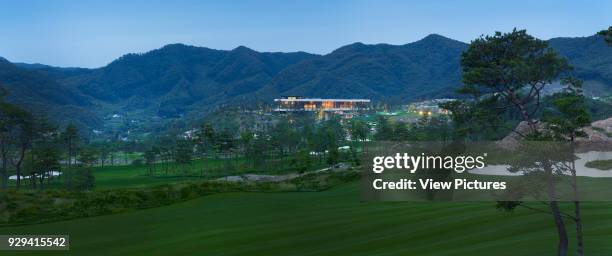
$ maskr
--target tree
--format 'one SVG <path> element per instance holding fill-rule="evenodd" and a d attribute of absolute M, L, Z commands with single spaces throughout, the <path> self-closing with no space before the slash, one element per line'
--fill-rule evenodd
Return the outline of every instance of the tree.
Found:
<path fill-rule="evenodd" d="M 37 147 L 33 152 L 35 159 L 34 165 L 33 167 L 35 170 L 39 170 L 40 186 L 39 186 L 42 191 L 44 184 L 43 180 L 46 175 L 49 180 L 51 177 L 51 171 L 59 171 L 61 166 L 59 162 L 61 158 L 59 151 L 56 146 L 51 143 L 45 143 Z"/>
<path fill-rule="evenodd" d="M 64 172 L 64 176 L 66 181 L 66 185 L 68 189 L 72 189 L 73 186 L 72 183 L 74 179 L 72 176 L 74 172 L 71 169 L 72 163 L 74 158 L 76 161 L 76 144 L 79 138 L 78 134 L 78 130 L 76 126 L 71 123 L 65 129 L 61 136 L 65 144 L 67 152 L 66 166 L 66 170 Z"/>
<path fill-rule="evenodd" d="M 280 156 L 281 168 L 283 165 L 285 160 L 285 156 L 296 146 L 298 142 L 297 137 L 297 133 L 290 124 L 287 120 L 283 119 L 276 124 L 273 128 L 271 132 L 271 141 L 273 146 L 276 150 Z"/>
<path fill-rule="evenodd" d="M 379 116 L 377 120 L 377 130 L 375 136 L 376 140 L 391 140 L 393 136 L 393 129 L 386 118 L 382 116 Z"/>
<path fill-rule="evenodd" d="M 208 123 L 203 123 L 200 127 L 196 137 L 197 149 L 201 154 L 203 158 L 204 157 L 208 154 L 214 144 L 215 134 L 215 132 L 212 126 Z"/>
<path fill-rule="evenodd" d="M 71 180 L 66 183 L 66 189 L 71 190 L 81 191 L 90 190 L 94 188 L 95 184 L 95 177 L 92 172 L 90 168 L 75 168 L 67 171 L 72 173 L 66 177 Z"/>
<path fill-rule="evenodd" d="M 104 167 L 105 164 L 110 155 L 111 153 L 112 155 L 111 149 L 109 143 L 108 143 L 102 142 L 104 143 L 99 143 L 94 146 L 99 149 L 99 158 L 100 166 L 103 167 Z"/>
<path fill-rule="evenodd" d="M 498 110 L 503 107 L 497 99 L 492 97 L 483 97 L 476 101 L 472 101 L 458 100 L 449 102 L 442 104 L 443 108 L 451 111 L 452 128 L 451 136 L 458 138 L 465 138 L 469 140 L 493 140 L 497 139 L 500 128 L 504 122 L 503 117 Z"/>
<path fill-rule="evenodd" d="M 603 30 L 599 32 L 598 31 L 598 36 L 599 35 L 603 36 L 604 40 L 609 44 L 612 45 L 612 26 L 610 26 L 607 30 Z"/>
<path fill-rule="evenodd" d="M 327 152 L 328 150 L 327 163 L 328 165 L 333 167 L 335 164 L 339 162 L 340 153 L 338 149 L 337 139 L 338 141 L 337 135 L 330 126 L 329 128 L 328 126 L 326 135 L 327 139 Z"/>
<path fill-rule="evenodd" d="M 96 148 L 92 147 L 84 147 L 79 153 L 79 160 L 83 166 L 88 167 L 92 167 L 93 165 L 96 161 L 98 157 L 99 152 Z"/>
<path fill-rule="evenodd" d="M 2 165 L 0 170 L 2 178 L 2 189 L 7 189 L 8 185 L 8 170 L 7 166 L 8 160 L 8 142 L 9 138 L 8 135 L 9 127 L 9 123 L 8 114 L 5 109 L 8 104 L 1 102 L 8 93 L 4 88 L 0 86 L 0 158 Z"/>
<path fill-rule="evenodd" d="M 177 141 L 175 149 L 175 153 L 174 157 L 175 163 L 180 165 L 181 164 L 190 165 L 192 161 L 193 149 L 193 147 L 191 141 L 184 139 L 182 139 Z"/>
<path fill-rule="evenodd" d="M 577 137 L 583 137 L 587 135 L 582 131 L 582 127 L 589 126 L 591 121 L 582 94 L 582 81 L 571 77 L 563 80 L 566 87 L 562 92 L 553 95 L 552 105 L 554 109 L 545 112 L 543 118 L 547 125 L 547 130 L 551 131 L 556 140 L 570 142 L 570 150 L 567 158 L 565 161 L 569 164 L 565 165 L 570 172 L 572 177 L 572 186 L 574 193 L 574 216 L 570 216 L 575 223 L 576 228 L 577 250 L 578 255 L 584 255 L 584 248 L 582 226 L 581 207 L 578 193 L 576 171 L 574 142 Z"/>
<path fill-rule="evenodd" d="M 533 119 L 534 115 L 539 109 L 541 101 L 541 93 L 545 86 L 552 83 L 561 73 L 570 69 L 565 59 L 561 57 L 549 47 L 547 42 L 528 35 L 525 30 L 514 30 L 510 33 L 496 32 L 494 36 L 481 37 L 471 42 L 470 47 L 461 55 L 461 63 L 463 74 L 463 86 L 459 91 L 460 93 L 469 94 L 477 98 L 488 97 L 507 103 L 506 107 L 500 109 L 500 111 L 508 111 L 513 109 L 520 113 L 522 120 L 527 122 L 533 133 L 537 132 L 536 125 L 537 121 Z"/>
<path fill-rule="evenodd" d="M 212 126 L 208 123 L 203 123 L 200 127 L 195 140 L 196 145 L 196 149 L 203 161 L 202 169 L 200 170 L 201 176 L 204 172 L 207 162 L 208 164 L 207 158 L 209 157 L 209 153 L 214 152 L 213 148 L 215 144 L 215 132 Z"/>
<path fill-rule="evenodd" d="M 355 119 L 354 119 L 352 120 L 351 121 L 351 128 L 350 126 L 352 136 L 354 141 L 358 141 L 361 140 L 363 149 L 367 154 L 367 148 L 366 143 L 367 141 L 370 128 L 369 128 L 367 122 Z"/>
<path fill-rule="evenodd" d="M 253 160 L 254 153 L 252 147 L 255 138 L 254 133 L 250 132 L 251 131 L 241 132 L 239 141 L 244 157 L 248 160 Z M 252 165 L 254 165 L 254 160 L 253 163 Z"/>
<path fill-rule="evenodd" d="M 130 163 L 129 155 L 135 151 L 136 145 L 136 141 L 137 140 L 133 139 L 125 142 L 124 147 L 124 151 L 123 149 L 125 163 L 126 165 L 129 163 Z"/>
<path fill-rule="evenodd" d="M 57 127 L 49 122 L 44 116 L 35 118 L 34 123 L 32 143 L 30 157 L 31 155 L 31 171 L 32 187 L 36 189 L 36 176 L 38 176 L 40 181 L 40 189 L 43 190 L 45 175 L 50 180 L 52 176 L 51 172 L 60 170 L 59 162 L 60 158 L 60 151 L 58 145 L 58 136 Z"/>
<path fill-rule="evenodd" d="M 310 143 L 311 147 L 311 149 L 318 157 L 319 163 L 322 163 L 324 154 L 327 147 L 327 139 L 325 127 L 321 126 L 318 126 L 314 132 L 314 134 L 311 139 Z"/>
<path fill-rule="evenodd" d="M 153 148 L 149 149 L 144 152 L 145 164 L 147 165 L 148 169 L 148 174 L 151 175 L 154 173 L 155 167 L 155 163 L 157 160 L 157 154 L 155 149 Z"/>
<path fill-rule="evenodd" d="M 492 36 L 481 37 L 473 41 L 461 57 L 461 63 L 463 74 L 463 86 L 459 92 L 473 96 L 477 102 L 482 100 L 497 103 L 501 103 L 501 107 L 497 108 L 500 114 L 507 111 L 516 111 L 529 126 L 530 134 L 538 136 L 537 122 L 534 118 L 535 113 L 539 110 L 541 102 L 541 93 L 545 86 L 551 83 L 565 71 L 570 70 L 567 61 L 549 48 L 547 42 L 528 35 L 525 30 L 518 30 L 514 29 L 511 33 L 505 33 L 497 32 Z M 556 226 L 559 239 L 558 251 L 559 255 L 567 255 L 568 243 L 567 233 L 557 201 L 550 195 L 549 205 Z M 552 172 L 548 169 L 547 174 Z"/>
<path fill-rule="evenodd" d="M 4 182 L 6 182 L 8 174 L 6 166 L 6 162 L 10 162 L 15 169 L 17 178 L 16 187 L 19 188 L 21 184 L 22 169 L 22 165 L 26 155 L 26 150 L 31 147 L 32 140 L 34 135 L 33 119 L 32 115 L 28 112 L 15 105 L 5 103 L 1 103 L 0 108 L 0 115 L 4 121 L 2 122 L 3 130 L 2 140 L 3 170 Z"/>
<path fill-rule="evenodd" d="M 65 143 L 67 151 L 67 156 L 66 165 L 67 169 L 70 169 L 71 165 L 72 165 L 73 159 L 76 160 L 76 144 L 79 140 L 78 129 L 75 125 L 71 123 L 65 129 L 61 136 Z"/>
<path fill-rule="evenodd" d="M 394 126 L 393 133 L 393 140 L 403 141 L 408 139 L 410 134 L 410 132 L 408 128 L 406 123 L 400 122 L 396 122 Z"/>
<path fill-rule="evenodd" d="M 168 135 L 160 137 L 158 144 L 157 142 L 159 152 L 158 152 L 161 162 L 163 170 L 167 176 L 169 169 L 169 163 L 175 158 L 176 154 L 176 137 L 173 135 Z"/>
<path fill-rule="evenodd" d="M 4 98 L 8 95 L 8 91 L 0 86 L 0 152 L 2 184 L 3 190 L 8 187 L 8 166 L 9 162 L 15 169 L 17 178 L 16 185 L 18 189 L 21 185 L 22 171 L 26 154 L 29 158 L 28 165 L 33 187 L 35 187 L 36 181 L 36 176 L 40 177 L 41 185 L 41 190 L 45 170 L 56 167 L 54 162 L 57 151 L 54 147 L 56 131 L 54 126 L 47 122 L 45 118 L 36 118 L 29 112 L 15 105 L 4 102 Z M 33 144 L 37 144 L 36 148 Z"/>

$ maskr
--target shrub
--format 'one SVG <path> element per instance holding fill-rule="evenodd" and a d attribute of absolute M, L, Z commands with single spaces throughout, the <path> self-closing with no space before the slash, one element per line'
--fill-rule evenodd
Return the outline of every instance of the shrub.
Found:
<path fill-rule="evenodd" d="M 129 189 L 87 190 L 91 188 L 88 169 L 72 174 L 74 190 L 20 191 L 10 189 L 6 191 L 0 192 L 0 224 L 10 224 L 33 223 L 109 214 L 138 209 L 157 207 L 174 203 L 213 193 L 244 191 L 265 191 L 269 192 L 290 191 L 321 191 L 341 183 L 356 180 L 359 176 L 359 172 L 330 172 L 305 175 L 288 181 L 278 182 L 227 182 L 209 181 L 187 182 Z"/>
<path fill-rule="evenodd" d="M 144 162 L 143 159 L 136 159 L 134 160 L 133 160 L 131 164 L 134 166 L 142 166 Z"/>

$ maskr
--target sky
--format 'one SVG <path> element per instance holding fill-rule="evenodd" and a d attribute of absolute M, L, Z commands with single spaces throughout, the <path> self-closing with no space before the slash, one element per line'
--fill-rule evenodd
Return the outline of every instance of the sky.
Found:
<path fill-rule="evenodd" d="M 37 63 L 66 67 L 100 67 L 127 53 L 142 53 L 173 43 L 178 43 L 227 50 L 243 45 L 258 51 L 288 52 L 297 51 L 325 54 L 353 42 L 400 44 L 413 42 L 434 33 L 465 42 L 496 31 L 509 31 L 514 28 L 527 29 L 528 33 L 540 38 L 589 36 L 612 25 L 612 1 L 557 1 L 544 0 L 534 1 L 512 0 L 398 1 L 376 0 L 367 1 L 355 0 L 271 0 L 191 1 L 187 0 L 169 1 L 94 1 L 0 0 L 0 56 L 14 62 Z"/>

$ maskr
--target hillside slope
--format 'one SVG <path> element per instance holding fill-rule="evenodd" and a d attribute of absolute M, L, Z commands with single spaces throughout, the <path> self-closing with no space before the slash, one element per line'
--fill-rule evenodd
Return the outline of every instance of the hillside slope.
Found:
<path fill-rule="evenodd" d="M 382 44 L 370 45 L 356 43 L 342 47 L 326 55 L 315 55 L 302 52 L 288 53 L 274 53 L 258 52 L 242 46 L 228 51 L 176 44 L 172 44 L 143 54 L 128 54 L 99 69 L 59 68 L 38 64 L 12 64 L 4 60 L 0 62 L 0 83 L 6 84 L 12 92 L 11 100 L 20 104 L 70 113 L 62 116 L 61 121 L 83 119 L 82 115 L 74 112 L 84 112 L 89 119 L 99 119 L 112 113 L 130 113 L 134 116 L 170 118 L 185 116 L 200 117 L 220 106 L 229 104 L 248 105 L 260 101 L 270 102 L 275 97 L 293 95 L 315 97 L 370 98 L 376 102 L 399 103 L 420 99 L 456 96 L 454 90 L 461 84 L 460 55 L 467 48 L 468 44 L 433 34 L 415 42 L 403 45 Z M 585 90 L 588 95 L 602 96 L 612 92 L 612 47 L 607 46 L 599 35 L 580 38 L 556 38 L 550 40 L 550 45 L 571 62 L 578 77 L 585 80 Z M 85 123 L 96 124 L 94 120 L 90 120 Z"/>
<path fill-rule="evenodd" d="M 290 65 L 313 56 L 306 53 L 260 53 L 245 47 L 239 47 L 230 51 L 215 50 L 202 47 L 196 47 L 179 44 L 174 44 L 142 54 L 128 54 L 101 68 L 63 81 L 66 85 L 77 88 L 84 94 L 102 101 L 120 105 L 126 110 L 149 110 L 162 116 L 175 116 L 190 110 L 190 105 L 197 103 L 201 105 L 211 105 L 238 95 L 251 93 L 261 88 L 266 84 L 281 70 Z"/>
<path fill-rule="evenodd" d="M 368 45 L 357 43 L 342 47 L 327 55 L 298 63 L 283 71 L 267 86 L 258 93 L 264 98 L 283 95 L 304 95 L 318 97 L 333 97 L 368 98 L 387 101 L 398 102 L 426 97 L 431 94 L 439 94 L 442 89 L 460 86 L 460 73 L 459 62 L 461 52 L 466 49 L 467 44 L 437 35 L 429 35 L 421 40 L 405 45 L 388 45 L 384 44 Z"/>
<path fill-rule="evenodd" d="M 7 101 L 17 104 L 31 111 L 36 115 L 45 115 L 52 119 L 61 123 L 74 122 L 82 126 L 93 126 L 100 125 L 101 121 L 92 110 L 96 108 L 93 103 L 86 97 L 78 92 L 69 88 L 57 82 L 55 78 L 51 77 L 44 72 L 19 67 L 0 57 L 0 85 L 6 88 L 9 93 Z"/>

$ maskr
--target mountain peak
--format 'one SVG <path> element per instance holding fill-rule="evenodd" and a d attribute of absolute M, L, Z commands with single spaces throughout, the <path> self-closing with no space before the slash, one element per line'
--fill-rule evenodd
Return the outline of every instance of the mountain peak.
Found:
<path fill-rule="evenodd" d="M 336 54 L 349 53 L 358 52 L 369 47 L 365 44 L 361 42 L 354 42 L 356 43 L 349 44 L 341 47 L 333 51 L 332 54 Z"/>
<path fill-rule="evenodd" d="M 232 50 L 251 50 L 251 49 L 243 45 L 240 45 L 236 47 Z"/>
<path fill-rule="evenodd" d="M 428 48 L 432 47 L 437 48 L 453 48 L 462 50 L 468 46 L 466 43 L 459 41 L 437 34 L 430 34 L 425 37 L 417 41 L 410 43 L 404 45 L 404 47 L 418 47 L 422 48 L 423 47 Z"/>
<path fill-rule="evenodd" d="M 182 43 L 171 43 L 173 44 L 168 44 L 163 46 L 162 49 L 167 48 L 165 49 L 170 48 L 178 48 L 193 47 Z"/>
<path fill-rule="evenodd" d="M 250 53 L 254 53 L 258 52 L 254 50 L 245 46 L 240 45 L 240 46 L 237 47 L 231 50 L 233 52 L 238 52 Z"/>
<path fill-rule="evenodd" d="M 150 51 L 147 53 L 156 52 L 173 52 L 192 51 L 218 51 L 216 50 L 205 47 L 189 45 L 181 43 L 174 43 L 172 44 L 168 44 L 158 49 Z"/>
<path fill-rule="evenodd" d="M 451 39 L 446 37 L 439 34 L 433 33 L 431 34 L 430 34 L 421 39 L 422 40 L 453 40 Z"/>
<path fill-rule="evenodd" d="M 433 33 L 435 34 L 430 34 L 419 40 L 414 42 L 415 43 L 424 42 L 428 43 L 437 42 L 454 42 L 464 44 L 466 44 L 457 40 L 453 39 L 437 34 Z"/>

